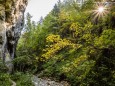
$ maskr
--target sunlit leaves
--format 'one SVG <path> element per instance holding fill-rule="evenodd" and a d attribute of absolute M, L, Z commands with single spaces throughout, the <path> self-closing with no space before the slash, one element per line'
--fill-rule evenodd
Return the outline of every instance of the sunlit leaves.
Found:
<path fill-rule="evenodd" d="M 54 9 L 46 16 L 41 25 L 32 31 L 30 35 L 27 33 L 23 34 L 24 38 L 18 43 L 22 42 L 19 45 L 18 49 L 22 52 L 20 54 L 24 53 L 25 54 L 32 54 L 31 58 L 34 58 L 33 61 L 35 60 L 34 65 L 36 65 L 36 69 L 37 68 L 41 67 L 45 73 L 42 73 L 50 76 L 54 76 L 60 78 L 61 78 L 63 74 L 65 77 L 64 79 L 66 79 L 71 82 L 72 86 L 80 86 L 80 84 L 84 86 L 91 85 L 98 85 L 102 84 L 98 82 L 98 80 L 93 80 L 99 77 L 101 81 L 107 81 L 106 73 L 104 78 L 102 78 L 103 72 L 113 71 L 112 74 L 115 75 L 114 72 L 114 68 L 111 68 L 112 66 L 114 67 L 114 62 L 113 58 L 115 55 L 114 56 L 115 38 L 115 31 L 113 27 L 115 26 L 113 20 L 114 22 L 114 12 L 113 12 L 108 16 L 104 17 L 104 19 L 100 19 L 100 22 L 99 20 L 94 22 L 92 20 L 94 17 L 91 13 L 94 8 L 94 4 L 93 0 L 88 0 L 82 7 L 78 8 L 77 7 L 76 3 L 73 3 L 72 0 L 65 0 L 61 5 L 60 7 L 59 4 L 55 5 Z M 109 58 L 103 58 L 108 56 L 104 55 L 107 53 Z M 88 80 L 86 79 L 89 74 L 90 78 Z M 19 49 L 21 46 L 22 48 L 23 49 Z M 104 50 L 105 48 L 109 51 Z M 22 47 L 26 47 L 26 49 L 25 49 Z M 103 70 L 105 69 L 110 69 L 108 70 Z M 86 83 L 81 83 L 84 81 Z M 40 62 L 40 66 L 38 65 Z M 32 27 L 34 27 L 33 24 Z M 24 43 L 25 45 L 22 44 Z M 32 59 L 27 59 L 30 60 Z M 25 59 L 24 62 L 26 61 Z M 102 65 L 101 67 L 99 66 Z M 102 66 L 105 65 L 107 66 Z"/>
<path fill-rule="evenodd" d="M 115 31 L 111 29 L 107 29 L 109 30 L 104 30 L 102 34 L 99 38 L 96 39 L 95 44 L 98 46 L 100 46 L 100 48 L 104 48 L 115 47 Z"/>
<path fill-rule="evenodd" d="M 55 42 L 55 43 L 61 40 L 60 36 L 58 35 L 50 34 L 46 39 L 47 42 L 53 42 L 51 43 Z"/>
<path fill-rule="evenodd" d="M 72 23 L 70 27 L 70 31 L 72 32 L 74 38 L 75 37 L 76 37 L 82 34 L 82 28 L 81 28 L 79 23 Z"/>
<path fill-rule="evenodd" d="M 68 40 L 66 39 L 61 39 L 59 35 L 55 35 L 51 34 L 52 35 L 49 35 L 46 39 L 47 42 L 51 42 L 54 44 L 48 45 L 47 44 L 47 48 L 43 50 L 48 52 L 46 52 L 46 53 L 41 56 L 44 57 L 47 59 L 48 59 L 52 56 L 56 54 L 54 53 L 56 53 L 60 50 L 68 46 L 73 46 L 75 45 Z"/>
<path fill-rule="evenodd" d="M 69 13 L 65 12 L 65 10 L 61 10 L 59 15 L 59 19 L 62 21 L 63 20 L 67 20 L 69 17 Z"/>

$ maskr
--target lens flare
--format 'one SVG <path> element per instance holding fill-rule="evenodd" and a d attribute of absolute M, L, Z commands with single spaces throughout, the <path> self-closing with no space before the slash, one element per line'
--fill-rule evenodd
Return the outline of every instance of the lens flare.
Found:
<path fill-rule="evenodd" d="M 102 6 L 98 8 L 98 10 L 101 14 L 104 10 L 104 6 L 103 8 Z"/>
<path fill-rule="evenodd" d="M 96 19 L 98 19 L 102 18 L 107 15 L 108 11 L 107 12 L 107 7 L 104 3 L 100 2 L 101 3 L 96 3 L 95 6 L 95 10 L 93 10 L 93 14 L 94 18 L 93 17 L 94 21 Z"/>

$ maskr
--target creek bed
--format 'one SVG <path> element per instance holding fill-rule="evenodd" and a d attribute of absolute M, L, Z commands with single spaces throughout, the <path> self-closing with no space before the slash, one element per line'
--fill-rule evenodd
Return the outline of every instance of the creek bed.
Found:
<path fill-rule="evenodd" d="M 34 76 L 31 78 L 34 85 L 37 86 L 71 86 L 65 81 L 59 82 L 53 81 L 50 79 L 43 79 L 36 77 L 38 76 Z"/>

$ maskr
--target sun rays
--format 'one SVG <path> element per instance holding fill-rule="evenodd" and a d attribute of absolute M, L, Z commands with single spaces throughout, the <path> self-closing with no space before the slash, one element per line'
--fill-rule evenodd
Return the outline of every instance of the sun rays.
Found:
<path fill-rule="evenodd" d="M 107 15 L 108 13 L 107 7 L 105 3 L 103 2 L 99 2 L 95 4 L 95 10 L 93 10 L 93 14 L 94 18 L 93 17 L 94 20 L 99 19 Z"/>

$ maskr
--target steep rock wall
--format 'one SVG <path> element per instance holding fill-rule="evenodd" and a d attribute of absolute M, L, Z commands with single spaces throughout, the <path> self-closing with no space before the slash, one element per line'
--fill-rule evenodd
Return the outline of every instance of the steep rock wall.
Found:
<path fill-rule="evenodd" d="M 18 40 L 21 34 L 21 30 L 23 29 L 24 23 L 24 14 L 27 3 L 27 0 L 0 0 L 0 55 L 3 61 L 9 69 L 9 72 L 12 72 L 13 68 L 13 65 L 11 61 L 15 58 L 16 47 L 17 45 Z"/>

